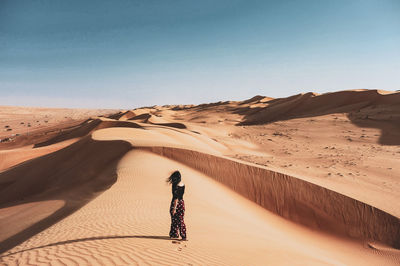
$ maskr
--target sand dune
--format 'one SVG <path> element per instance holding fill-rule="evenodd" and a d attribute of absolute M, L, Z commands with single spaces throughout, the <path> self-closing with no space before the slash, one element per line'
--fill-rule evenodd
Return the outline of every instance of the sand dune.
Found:
<path fill-rule="evenodd" d="M 56 143 L 56 144 L 44 147 L 33 149 L 32 148 L 33 145 L 29 145 L 22 148 L 19 148 L 7 150 L 0 150 L 0 171 L 4 170 L 25 161 L 47 154 L 63 148 L 73 143 L 77 139 L 73 139 L 65 141 Z"/>
<path fill-rule="evenodd" d="M 61 125 L 50 129 L 53 134 L 31 134 L 8 143 L 0 153 L 0 191 L 0 262 L 9 265 L 25 264 L 110 265 L 208 265 L 327 264 L 398 265 L 400 261 L 400 207 L 398 201 L 400 188 L 397 181 L 400 170 L 395 162 L 400 158 L 398 147 L 400 103 L 399 93 L 360 90 L 322 94 L 308 93 L 281 99 L 258 96 L 242 102 L 221 102 L 201 105 L 157 106 L 119 112 L 107 117 L 93 117 L 67 127 Z M 163 180 L 175 169 L 182 171 L 187 187 L 185 201 L 187 206 L 186 219 L 189 241 L 182 242 L 168 239 L 170 189 Z"/>
<path fill-rule="evenodd" d="M 133 150 L 122 159 L 117 168 L 118 180 L 116 184 L 78 211 L 33 237 L 24 244 L 8 251 L 1 258 L 6 264 L 21 263 L 47 263 L 45 262 L 85 265 L 103 263 L 111 265 L 126 264 L 205 265 L 233 265 L 273 263 L 295 264 L 301 260 L 301 264 L 384 264 L 394 264 L 398 262 L 395 251 L 388 251 L 391 256 L 377 255 L 374 249 L 353 242 L 312 231 L 284 220 L 266 211 L 253 202 L 240 197 L 233 192 L 190 168 L 162 157 L 138 150 Z M 172 169 L 181 169 L 190 192 L 186 197 L 187 210 L 186 223 L 191 230 L 189 242 L 171 242 L 164 234 L 169 225 L 168 207 L 170 192 L 163 179 Z M 208 198 L 205 193 L 213 194 Z"/>
<path fill-rule="evenodd" d="M 255 103 L 260 103 L 261 99 L 255 99 L 250 106 L 240 108 L 235 111 L 241 114 L 245 114 L 244 120 L 238 124 L 243 125 L 254 125 L 267 123 L 280 120 L 284 120 L 302 117 L 312 117 L 337 113 L 347 113 L 349 119 L 354 123 L 366 127 L 377 127 L 384 131 L 381 138 L 382 144 L 400 144 L 399 139 L 397 139 L 389 133 L 393 130 L 398 131 L 400 127 L 393 127 L 393 124 L 400 125 L 400 93 L 380 91 L 381 90 L 359 90 L 355 91 L 345 91 L 318 95 L 314 93 L 301 94 L 286 98 L 280 99 L 268 100 L 266 104 L 253 107 Z"/>
<path fill-rule="evenodd" d="M 272 121 L 283 120 L 300 117 L 318 116 L 333 113 L 354 113 L 353 115 L 360 117 L 367 116 L 372 119 L 376 118 L 380 115 L 379 119 L 384 120 L 393 120 L 400 121 L 400 116 L 398 109 L 400 98 L 400 93 L 392 93 L 375 90 L 360 90 L 356 91 L 346 91 L 322 94 L 308 93 L 292 96 L 287 98 L 270 100 L 262 107 L 252 108 L 246 107 L 237 111 L 246 114 L 245 119 L 241 124 L 246 125 L 267 123 Z M 259 102 L 263 99 L 256 98 L 254 101 L 249 103 Z M 384 104 L 384 110 L 378 108 Z M 368 113 L 364 112 L 369 109 Z M 386 110 L 385 114 L 381 113 Z M 375 108 L 367 108 L 372 106 Z"/>
<path fill-rule="evenodd" d="M 43 142 L 38 143 L 33 147 L 41 147 L 46 146 L 68 140 L 85 136 L 96 130 L 105 128 L 114 127 L 124 127 L 141 128 L 138 124 L 132 122 L 122 121 L 118 121 L 110 119 L 102 118 L 97 118 L 95 119 L 89 119 L 74 128 L 69 128 L 71 129 L 66 130 L 52 138 Z"/>
<path fill-rule="evenodd" d="M 125 111 L 127 112 L 122 113 L 120 117 L 119 116 L 118 120 L 125 121 L 130 119 L 138 115 L 134 112 L 130 111 Z"/>
<path fill-rule="evenodd" d="M 186 128 L 185 124 L 181 123 L 173 122 L 166 119 L 165 118 L 150 114 L 151 113 L 145 113 L 129 118 L 129 120 L 137 121 L 142 123 L 146 123 L 154 125 L 158 125 L 162 126 L 178 128 L 182 129 L 186 129 Z"/>

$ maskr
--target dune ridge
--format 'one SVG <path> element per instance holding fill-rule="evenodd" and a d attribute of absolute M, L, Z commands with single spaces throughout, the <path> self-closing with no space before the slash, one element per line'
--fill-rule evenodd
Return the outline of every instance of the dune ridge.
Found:
<path fill-rule="evenodd" d="M 191 150 L 180 149 L 171 147 L 152 147 L 147 149 L 157 154 L 176 160 L 196 169 L 220 182 L 235 191 L 265 208 L 277 214 L 296 222 L 315 228 L 363 239 L 367 239 L 382 242 L 396 248 L 400 248 L 400 219 L 374 207 L 331 190 L 288 175 L 234 160 Z"/>

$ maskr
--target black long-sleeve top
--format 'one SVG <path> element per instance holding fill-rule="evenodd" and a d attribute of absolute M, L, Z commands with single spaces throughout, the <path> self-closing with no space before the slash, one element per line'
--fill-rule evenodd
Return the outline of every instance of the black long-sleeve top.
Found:
<path fill-rule="evenodd" d="M 173 186 L 172 189 L 172 193 L 173 197 L 172 200 L 179 199 L 177 200 L 181 200 L 183 199 L 183 195 L 185 190 L 185 185 L 181 186 Z"/>

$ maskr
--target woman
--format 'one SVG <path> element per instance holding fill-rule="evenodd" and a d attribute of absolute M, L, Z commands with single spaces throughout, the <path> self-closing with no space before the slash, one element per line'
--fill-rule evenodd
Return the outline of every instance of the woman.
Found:
<path fill-rule="evenodd" d="M 172 184 L 172 195 L 173 195 L 170 207 L 171 222 L 171 226 L 169 236 L 172 238 L 179 238 L 178 230 L 182 239 L 182 240 L 186 240 L 186 227 L 184 221 L 184 215 L 185 209 L 183 197 L 185 186 L 183 182 L 181 182 L 181 175 L 179 171 L 174 171 L 171 175 L 167 180 L 167 183 Z"/>

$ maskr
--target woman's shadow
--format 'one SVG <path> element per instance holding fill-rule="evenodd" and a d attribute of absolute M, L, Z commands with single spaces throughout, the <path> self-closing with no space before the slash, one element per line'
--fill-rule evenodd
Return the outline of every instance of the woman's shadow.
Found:
<path fill-rule="evenodd" d="M 5 257 L 24 252 L 43 248 L 55 246 L 68 244 L 80 242 L 92 241 L 96 240 L 117 239 L 122 239 L 133 238 L 146 239 L 167 240 L 172 241 L 172 243 L 180 243 L 180 239 L 173 239 L 168 236 L 159 236 L 137 235 L 133 235 L 129 236 L 101 236 L 97 237 L 83 238 L 71 240 L 62 241 L 45 245 L 22 250 L 15 252 L 2 255 L 0 258 Z"/>

